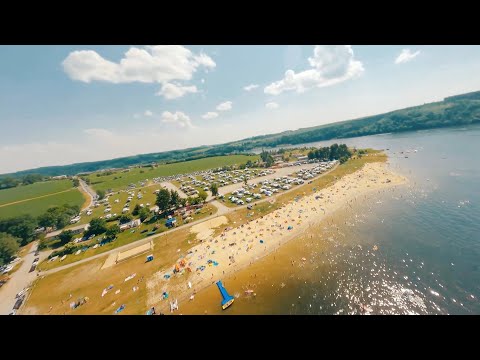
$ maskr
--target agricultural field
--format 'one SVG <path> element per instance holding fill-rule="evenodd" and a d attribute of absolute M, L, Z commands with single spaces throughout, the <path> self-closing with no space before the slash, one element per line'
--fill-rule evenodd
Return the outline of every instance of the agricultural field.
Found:
<path fill-rule="evenodd" d="M 71 180 L 66 179 L 64 180 L 55 180 L 42 182 L 38 182 L 30 185 L 19 186 L 12 188 L 0 190 L 0 206 L 11 203 L 24 200 L 56 193 L 62 191 L 72 189 L 73 185 Z"/>
<path fill-rule="evenodd" d="M 241 164 L 245 163 L 249 160 L 254 161 L 260 157 L 256 155 L 231 155 L 229 156 L 222 156 L 210 157 L 197 160 L 160 165 L 156 167 L 148 167 L 134 168 L 127 172 L 119 170 L 110 175 L 103 176 L 99 173 L 90 174 L 88 177 L 90 181 L 90 185 L 96 190 L 104 190 L 111 189 L 116 190 L 125 189 L 129 184 L 134 183 L 148 179 L 150 181 L 154 178 L 183 174 L 210 169 L 216 168 L 228 165 Z"/>
<path fill-rule="evenodd" d="M 44 213 L 49 207 L 62 205 L 65 204 L 82 206 L 85 200 L 85 199 L 79 190 L 75 188 L 71 188 L 70 190 L 30 200 L 19 202 L 11 205 L 1 206 L 0 204 L 0 219 L 15 217 L 24 214 L 28 214 L 35 217 Z"/>

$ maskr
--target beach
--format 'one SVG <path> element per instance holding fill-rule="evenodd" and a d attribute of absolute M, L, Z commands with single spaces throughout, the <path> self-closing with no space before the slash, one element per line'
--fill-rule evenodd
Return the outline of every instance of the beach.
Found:
<path fill-rule="evenodd" d="M 185 256 L 179 255 L 176 262 L 152 275 L 147 282 L 148 299 L 147 306 L 154 306 L 164 313 L 169 312 L 169 302 L 164 299 L 166 293 L 169 300 L 179 299 L 180 308 L 183 301 L 193 300 L 196 293 L 235 272 L 251 265 L 263 257 L 273 252 L 290 240 L 303 235 L 311 228 L 338 210 L 365 199 L 369 192 L 407 183 L 407 179 L 390 171 L 384 163 L 368 163 L 361 169 L 340 179 L 329 187 L 306 194 L 284 205 L 280 208 L 262 217 L 241 226 L 222 228 L 223 221 L 212 222 L 209 232 L 205 224 L 194 240 L 198 243 Z M 221 234 L 213 237 L 213 228 L 221 229 Z M 285 263 L 284 266 L 289 266 L 294 264 Z M 255 213 L 255 205 L 251 212 Z"/>

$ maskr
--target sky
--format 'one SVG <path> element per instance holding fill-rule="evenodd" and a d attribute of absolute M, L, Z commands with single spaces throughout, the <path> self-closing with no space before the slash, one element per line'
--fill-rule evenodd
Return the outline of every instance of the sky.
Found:
<path fill-rule="evenodd" d="M 319 125 L 366 116 L 443 99 L 448 96 L 480 89 L 480 46 L 386 46 L 329 45 L 241 46 L 222 45 L 212 46 L 141 46 L 137 45 L 115 46 L 0 46 L 0 174 L 44 166 L 59 165 L 108 159 L 125 156 L 222 143 L 247 137 Z"/>

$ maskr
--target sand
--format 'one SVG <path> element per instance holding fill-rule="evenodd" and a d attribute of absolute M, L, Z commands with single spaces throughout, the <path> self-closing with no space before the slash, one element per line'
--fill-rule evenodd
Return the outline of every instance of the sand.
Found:
<path fill-rule="evenodd" d="M 228 219 L 224 216 L 221 216 L 195 225 L 190 228 L 190 233 L 196 233 L 196 238 L 199 240 L 207 240 L 213 233 L 215 228 L 221 225 L 228 223 Z"/>
<path fill-rule="evenodd" d="M 179 266 L 181 272 L 174 274 L 172 270 L 181 259 L 153 275 L 147 282 L 148 296 L 147 305 L 161 308 L 166 305 L 166 301 L 162 301 L 162 292 L 169 292 L 170 299 L 179 298 L 180 302 L 190 297 L 194 292 L 212 284 L 229 274 L 251 264 L 255 261 L 279 248 L 284 243 L 301 234 L 311 226 L 316 224 L 328 215 L 351 202 L 362 201 L 369 192 L 392 186 L 406 183 L 407 179 L 388 170 L 385 163 L 368 163 L 361 169 L 351 174 L 344 176 L 331 186 L 289 202 L 282 207 L 263 217 L 236 228 L 228 228 L 220 235 L 216 237 L 211 237 L 212 232 L 206 235 L 212 224 L 198 224 L 200 230 L 202 242 L 192 248 L 185 257 L 185 267 Z M 187 286 L 188 282 L 192 284 L 191 288 Z M 164 275 L 169 275 L 168 280 Z"/>

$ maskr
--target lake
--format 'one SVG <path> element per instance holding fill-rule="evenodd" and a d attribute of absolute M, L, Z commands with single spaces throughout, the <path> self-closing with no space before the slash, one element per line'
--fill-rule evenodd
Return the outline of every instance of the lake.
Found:
<path fill-rule="evenodd" d="M 480 124 L 468 127 L 441 129 L 395 134 L 388 134 L 303 144 L 295 146 L 327 146 L 335 142 L 362 148 L 386 149 L 391 169 L 408 177 L 410 184 L 372 196 L 352 208 L 339 213 L 303 237 L 293 240 L 273 254 L 261 259 L 248 268 L 224 279 L 227 290 L 238 298 L 227 311 L 220 310 L 220 296 L 215 285 L 197 294 L 195 301 L 184 305 L 185 313 L 236 314 L 480 314 Z M 246 289 L 252 289 L 256 296 L 244 294 Z"/>

